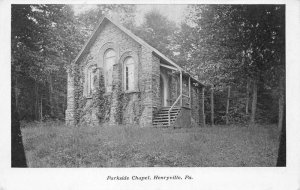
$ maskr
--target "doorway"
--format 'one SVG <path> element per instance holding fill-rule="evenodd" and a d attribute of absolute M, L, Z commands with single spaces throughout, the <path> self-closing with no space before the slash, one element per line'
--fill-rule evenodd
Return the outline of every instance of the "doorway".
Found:
<path fill-rule="evenodd" d="M 168 83 L 167 76 L 166 76 L 162 73 L 161 72 L 160 79 L 160 92 L 161 104 L 164 108 L 164 106 L 168 106 Z"/>

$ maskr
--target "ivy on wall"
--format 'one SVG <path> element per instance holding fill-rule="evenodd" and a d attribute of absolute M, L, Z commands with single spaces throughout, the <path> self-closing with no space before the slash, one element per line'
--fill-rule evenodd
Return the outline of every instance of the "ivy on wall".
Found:
<path fill-rule="evenodd" d="M 128 100 L 127 100 L 125 95 L 124 97 L 124 93 L 120 91 L 118 91 L 118 97 L 117 95 L 118 99 L 117 97 L 118 104 L 116 112 L 116 117 L 115 117 L 118 123 L 123 123 L 123 108 L 127 106 Z M 123 105 L 126 104 L 126 106 Z"/>
<path fill-rule="evenodd" d="M 98 114 L 99 123 L 108 122 L 110 116 L 111 98 L 112 98 L 111 95 L 103 95 L 105 94 L 105 90 L 104 77 L 101 71 L 100 72 L 99 83 L 97 84 L 96 82 L 96 92 L 97 98 L 96 96 L 95 101 L 93 104 L 97 107 L 99 111 Z"/>
<path fill-rule="evenodd" d="M 141 93 L 139 92 L 134 92 L 130 93 L 120 92 L 118 98 L 118 103 L 117 114 L 118 122 L 123 124 L 132 122 L 135 124 L 139 124 L 139 123 L 142 113 L 144 106 L 142 106 L 141 97 Z"/>
<path fill-rule="evenodd" d="M 144 108 L 141 101 L 141 92 L 136 92 L 126 93 L 122 90 L 121 79 L 113 86 L 113 93 L 105 94 L 105 82 L 103 73 L 102 68 L 98 68 L 96 76 L 93 80 L 95 87 L 91 97 L 86 98 L 84 94 L 85 76 L 84 72 L 86 64 L 80 65 L 74 65 L 69 68 L 70 73 L 74 80 L 74 117 L 76 125 L 79 126 L 99 125 L 102 123 L 106 123 L 110 122 L 111 116 L 114 116 L 115 122 L 119 124 L 127 124 L 132 122 L 138 125 Z M 116 106 L 114 110 L 110 108 L 114 105 L 112 105 L 113 97 L 116 97 Z M 121 74 L 121 68 L 118 68 L 117 74 L 115 78 L 120 78 Z M 86 57 L 84 63 L 87 63 L 88 59 Z M 116 96 L 112 95 L 116 92 Z"/>

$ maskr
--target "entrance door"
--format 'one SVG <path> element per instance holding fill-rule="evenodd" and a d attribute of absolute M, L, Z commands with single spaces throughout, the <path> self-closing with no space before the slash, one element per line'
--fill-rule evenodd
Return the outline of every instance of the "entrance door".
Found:
<path fill-rule="evenodd" d="M 160 91 L 161 105 L 164 106 L 168 106 L 167 97 L 168 99 L 168 83 L 165 76 L 161 75 L 160 78 Z"/>

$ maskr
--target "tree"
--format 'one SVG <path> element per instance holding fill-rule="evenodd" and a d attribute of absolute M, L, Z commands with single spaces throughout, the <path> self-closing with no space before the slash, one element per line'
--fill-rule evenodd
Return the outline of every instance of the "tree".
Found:
<path fill-rule="evenodd" d="M 23 144 L 21 131 L 20 126 L 19 118 L 15 101 L 15 95 L 16 94 L 12 93 L 12 97 L 11 116 L 12 116 L 11 119 L 11 166 L 14 167 L 27 167 L 27 165 L 25 153 Z M 14 81 L 13 79 L 12 82 Z"/>
<path fill-rule="evenodd" d="M 284 6 L 270 5 L 261 5 L 257 6 L 250 6 L 242 7 L 241 15 L 244 19 L 244 23 L 243 29 L 248 46 L 245 46 L 246 48 L 248 63 L 244 69 L 253 81 L 253 97 L 252 110 L 256 109 L 256 90 L 258 84 L 264 87 L 279 88 L 279 83 L 284 73 L 285 64 L 284 60 L 285 55 L 284 51 L 285 41 L 284 27 L 285 29 L 284 18 L 285 10 Z M 255 112 L 252 111 L 251 120 L 254 124 L 255 116 Z M 281 93 L 285 90 L 281 89 Z"/>
<path fill-rule="evenodd" d="M 144 40 L 153 47 L 155 48 L 164 54 L 171 59 L 174 58 L 173 50 L 175 43 L 174 45 L 174 41 L 175 33 L 179 30 L 176 26 L 175 22 L 170 21 L 168 18 L 156 10 L 153 10 L 145 14 L 144 18 L 144 22 L 139 27 L 133 28 L 133 32 L 138 36 Z"/>
<path fill-rule="evenodd" d="M 282 126 L 280 138 L 280 142 L 279 146 L 277 162 L 276 166 L 279 167 L 285 167 L 286 165 L 286 117 L 285 113 L 286 113 L 285 105 L 284 104 L 283 117 L 281 121 L 282 122 L 281 124 Z"/>
<path fill-rule="evenodd" d="M 62 113 L 60 117 L 62 119 L 64 110 L 59 105 L 64 104 L 66 97 L 62 98 L 57 94 L 66 94 L 65 85 L 66 87 L 66 77 L 65 68 L 74 58 L 84 42 L 84 37 L 79 30 L 75 28 L 76 21 L 73 16 L 73 11 L 69 6 L 65 5 L 12 5 L 12 64 L 12 76 L 15 81 L 14 85 L 17 107 L 20 113 L 21 119 L 31 119 L 42 120 L 45 115 L 49 115 L 57 118 L 57 113 Z M 60 84 L 58 87 L 54 84 Z"/>
<path fill-rule="evenodd" d="M 20 119 L 35 120 L 42 120 L 46 118 L 63 119 L 66 106 L 66 90 L 67 82 L 66 69 L 75 58 L 103 14 L 107 13 L 111 16 L 117 17 L 116 13 L 120 13 L 120 21 L 129 25 L 132 21 L 134 10 L 134 6 L 130 5 L 98 5 L 95 10 L 79 15 L 75 16 L 72 7 L 68 5 L 59 4 L 55 5 L 36 4 L 32 5 L 29 4 L 25 5 L 12 5 L 12 33 L 11 37 L 12 61 L 12 79 L 14 80 L 13 87 L 18 111 L 20 115 Z"/>
<path fill-rule="evenodd" d="M 186 23 L 182 24 L 182 29 L 178 36 L 179 52 L 178 56 L 189 62 L 186 67 L 201 80 L 205 83 L 211 85 L 215 85 L 217 89 L 221 89 L 225 86 L 236 86 L 240 92 L 251 81 L 252 93 L 251 122 L 255 123 L 256 109 L 260 91 L 264 91 L 270 88 L 278 88 L 277 82 L 280 75 L 274 73 L 283 73 L 284 64 L 284 22 L 281 17 L 284 17 L 284 6 L 275 5 L 190 5 L 190 14 L 187 18 Z"/>
<path fill-rule="evenodd" d="M 228 86 L 228 94 L 227 98 L 226 111 L 226 124 L 229 124 L 229 113 L 230 99 L 230 86 Z"/>
<path fill-rule="evenodd" d="M 76 27 L 80 27 L 85 33 L 86 37 L 90 36 L 92 32 L 95 28 L 103 16 L 106 16 L 112 18 L 113 20 L 121 23 L 130 29 L 132 29 L 135 25 L 134 17 L 136 12 L 136 8 L 135 5 L 123 4 L 125 5 L 119 4 L 98 4 L 92 9 L 82 13 L 76 16 L 78 21 L 81 23 Z"/>

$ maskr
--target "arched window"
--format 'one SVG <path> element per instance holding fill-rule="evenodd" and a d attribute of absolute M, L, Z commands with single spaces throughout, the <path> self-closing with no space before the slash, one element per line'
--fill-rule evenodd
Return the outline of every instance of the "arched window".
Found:
<path fill-rule="evenodd" d="M 95 85 L 97 78 L 96 70 L 96 66 L 95 65 L 91 65 L 93 66 L 88 67 L 87 72 L 87 95 L 90 97 L 95 89 Z"/>
<path fill-rule="evenodd" d="M 113 69 L 113 65 L 115 64 L 116 60 L 116 54 L 114 50 L 113 49 L 109 49 L 105 52 L 104 56 L 104 60 L 105 76 L 105 80 L 106 92 L 110 92 L 112 91 Z"/>
<path fill-rule="evenodd" d="M 124 61 L 124 90 L 126 91 L 130 91 L 134 90 L 134 61 L 132 57 L 127 57 Z"/>

